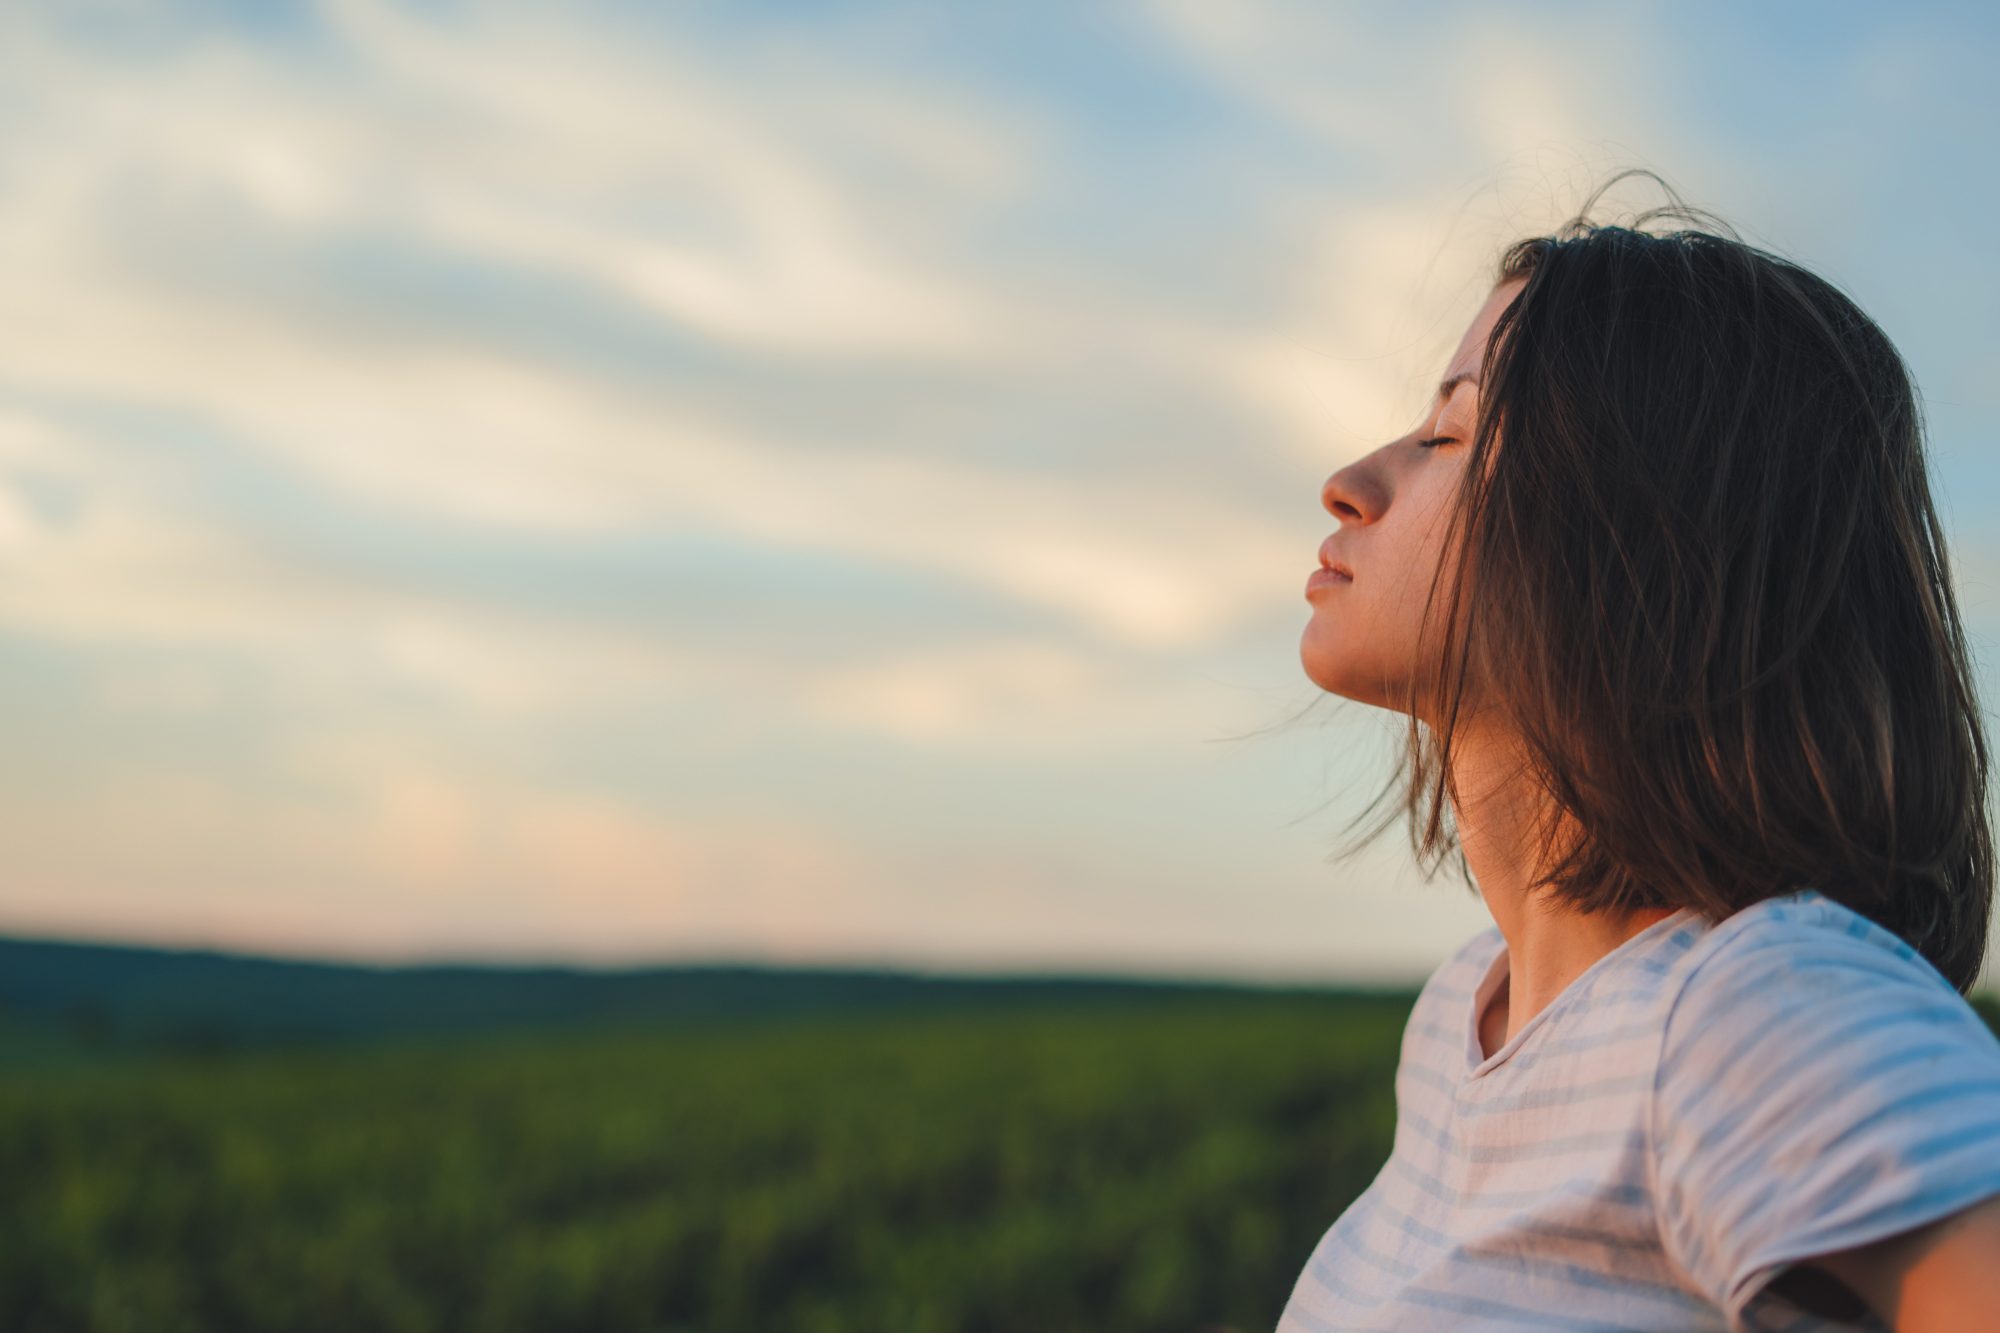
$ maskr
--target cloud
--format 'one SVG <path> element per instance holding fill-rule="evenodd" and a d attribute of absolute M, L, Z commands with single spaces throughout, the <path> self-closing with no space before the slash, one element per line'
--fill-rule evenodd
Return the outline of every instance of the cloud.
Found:
<path fill-rule="evenodd" d="M 792 923 L 824 916 L 827 904 L 865 894 L 869 860 L 845 838 L 801 818 L 739 813 L 695 819 L 599 792 L 567 790 L 499 764 L 443 754 L 406 734 L 366 730 L 297 741 L 271 786 L 254 796 L 206 774 L 134 767 L 95 783 L 80 799 L 15 798 L 0 813 L 14 857 L 8 929 L 163 939 L 290 953 L 402 957 L 473 953 L 625 959 L 762 942 L 809 953 L 815 941 Z"/>
<path fill-rule="evenodd" d="M 1090 535 L 1097 519 L 1076 496 L 1006 490 L 977 476 L 900 478 L 907 462 L 847 467 L 811 498 L 839 518 L 838 526 L 780 504 L 742 517 L 764 546 L 834 544 L 884 558 L 916 561 L 1063 608 L 1112 633 L 1082 645 L 972 625 L 932 644 L 823 646 L 800 621 L 797 642 L 694 635 L 693 608 L 664 604 L 650 617 L 510 598 L 504 580 L 488 594 L 321 560 L 172 508 L 129 450 L 19 414 L 0 414 L 0 477 L 37 467 L 91 496 L 86 508 L 60 519 L 39 513 L 0 484 L 0 544 L 13 575 L 0 586 L 0 623 L 81 649 L 224 650 L 263 669 L 271 708 L 310 716 L 363 716 L 415 692 L 436 706 L 513 726 L 609 713 L 663 700 L 785 699 L 791 726 L 886 735 L 917 747 L 994 755 L 1077 754 L 1198 737 L 1226 725 L 1214 687 L 1156 660 L 1161 635 L 1186 634 L 1189 612 L 1223 619 L 1240 552 L 1270 547 L 1270 533 L 1216 536 L 1164 503 L 1147 513 L 1162 531 L 1132 540 L 1188 544 L 1148 569 L 1109 535 L 1066 544 L 1062 527 Z M 106 670 L 102 701 L 119 712 L 208 714 L 251 702 L 228 694 L 213 668 L 185 658 Z M 694 497 L 711 518 L 733 493 Z M 715 467 L 742 466 L 743 453 L 721 453 Z M 1141 651 L 1120 647 L 1125 629 Z M 1204 608 L 1189 591 L 1216 599 Z"/>
<path fill-rule="evenodd" d="M 19 849 L 12 915 L 302 950 L 612 953 L 711 948 L 863 954 L 1285 958 L 1307 971 L 1327 938 L 1413 960 L 1459 921 L 1325 875 L 1280 844 L 1271 812 L 1352 736 L 1303 735 L 1285 761 L 1230 775 L 1174 759 L 1265 720 L 1239 714 L 1293 690 L 1299 583 L 1329 522 L 1315 501 L 1327 473 L 1411 425 L 1506 239 L 1556 222 L 1604 166 L 1636 161 L 1773 202 L 1746 160 L 1775 141 L 1704 129 L 1643 57 L 1691 49 L 1672 14 L 1450 15 L 1267 1 L 1147 6 L 1163 44 L 1116 23 L 935 22 L 892 7 L 787 12 L 330 1 L 251 27 L 212 8 L 0 6 L 0 305 L 0 617 L 18 731 L 79 739 L 15 752 L 0 829 Z M 1814 225 L 1845 226 L 1846 160 L 1798 209 Z M 1878 101 L 1909 95 L 1908 62 L 1853 66 Z"/>
<path fill-rule="evenodd" d="M 1390 156 L 1416 138 L 1434 143 L 1457 128 L 1446 104 L 1452 79 L 1462 71 L 1440 52 L 1433 35 L 1397 16 L 1362 5 L 1316 5 L 1259 0 L 1220 5 L 1194 0 L 1154 0 L 1146 8 L 1158 26 L 1197 65 L 1241 99 L 1275 117 L 1355 153 Z"/>
<path fill-rule="evenodd" d="M 0 215 L 0 240 L 23 259 L 0 278 L 10 312 L 0 349 L 16 387 L 182 414 L 387 509 L 552 536 L 698 522 L 807 552 L 821 549 L 937 572 L 1067 618 L 1084 634 L 1161 649 L 1212 640 L 1238 619 L 1247 587 L 1297 557 L 1254 513 L 1157 478 L 1092 489 L 1062 468 L 1001 470 L 894 439 L 880 447 L 752 429 L 668 386 L 635 387 L 471 339 L 431 336 L 384 311 L 364 317 L 309 285 L 317 236 L 375 233 L 564 277 L 645 307 L 702 338 L 775 357 L 978 359 L 997 387 L 1018 369 L 1110 347 L 1143 370 L 1186 374 L 1264 409 L 1291 392 L 1258 365 L 1255 338 L 1108 308 L 1069 327 L 987 282 L 962 254 L 920 262 L 902 254 L 944 245 L 884 199 L 860 194 L 800 147 L 813 136 L 788 116 L 842 102 L 823 88 L 753 99 L 671 53 L 644 56 L 510 9 L 455 30 L 363 0 L 328 7 L 345 58 L 304 62 L 220 40 L 155 64 L 117 66 L 24 28 L 7 67 L 49 133 L 0 140 L 16 206 Z M 955 98 L 881 83 L 831 119 L 927 192 L 993 201 L 1031 174 L 1025 137 Z M 128 568 L 146 541 L 161 542 L 160 570 L 252 562 L 226 541 L 126 508 L 106 512 L 60 556 Z M 237 238 L 290 228 L 299 269 L 260 287 Z M 59 615 L 54 594 L 38 599 L 42 625 Z M 761 382 L 788 392 L 781 359 Z"/>
<path fill-rule="evenodd" d="M 105 195 L 125 194 L 192 219 L 240 206 L 307 235 L 348 229 L 392 234 L 594 285 L 711 339 L 801 356 L 963 358 L 1006 336 L 1007 303 L 948 267 L 922 260 L 925 214 L 886 211 L 808 145 L 833 141 L 887 173 L 897 194 L 982 200 L 1025 187 L 1032 174 L 1029 134 L 940 87 L 908 88 L 884 79 L 859 98 L 829 96 L 826 70 L 793 70 L 785 93 L 745 96 L 742 83 L 711 78 L 696 59 L 654 41 L 635 51 L 616 31 L 549 19 L 524 6 L 480 7 L 441 21 L 372 0 L 332 0 L 319 14 L 338 48 L 323 54 L 214 36 L 154 60 L 110 59 L 19 21 L 0 68 L 46 134 L 9 136 L 5 151 L 19 185 L 10 229 L 48 238 L 59 221 L 103 225 Z"/>
<path fill-rule="evenodd" d="M 803 714 L 824 727 L 887 734 L 925 749 L 975 754 L 999 760 L 1069 756 L 1078 760 L 1150 750 L 1186 750 L 1250 721 L 1224 715 L 1242 707 L 1209 678 L 1140 659 L 1079 651 L 1044 642 L 991 640 L 905 653 L 882 660 L 808 673 L 800 683 L 797 702 Z"/>
<path fill-rule="evenodd" d="M 1329 469 L 1415 425 L 1434 376 L 1487 292 L 1494 264 L 1506 242 L 1555 227 L 1612 168 L 1646 165 L 1667 176 L 1719 174 L 1718 155 L 1677 128 L 1646 52 L 1666 39 L 1622 11 L 1567 12 L 1560 17 L 1473 11 L 1421 22 L 1394 10 L 1276 0 L 1210 5 L 1194 0 L 1153 0 L 1146 10 L 1180 56 L 1217 89 L 1286 130 L 1336 150 L 1345 169 L 1316 186 L 1289 179 L 1276 198 L 1293 216 L 1286 297 L 1257 329 L 1209 342 L 1202 354 L 1245 401 L 1260 404 L 1298 456 L 1326 459 Z M 1608 202 L 1663 202 L 1628 181 Z"/>
<path fill-rule="evenodd" d="M 1644 17 L 1617 10 L 1514 11 L 1501 16 L 1474 8 L 1421 21 L 1404 12 L 1353 4 L 1317 4 L 1304 0 L 1248 0 L 1221 6 L 1194 0 L 1151 0 L 1146 12 L 1187 61 L 1234 97 L 1301 133 L 1326 142 L 1364 165 L 1372 179 L 1348 184 L 1435 182 L 1482 175 L 1488 163 L 1547 148 L 1581 155 L 1618 148 L 1621 137 L 1688 147 L 1661 119 L 1656 54 L 1663 37 Z"/>

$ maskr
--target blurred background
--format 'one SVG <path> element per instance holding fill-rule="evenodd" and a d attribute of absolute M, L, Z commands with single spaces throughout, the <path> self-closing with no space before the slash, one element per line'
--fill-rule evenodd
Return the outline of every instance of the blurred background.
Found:
<path fill-rule="evenodd" d="M 1636 165 L 1853 294 L 1909 358 L 1927 407 L 1935 478 L 1987 696 L 1999 626 L 2000 259 L 1992 251 L 1995 15 L 1976 5 L 1353 5 L 1253 0 L 1045 4 L 19 0 L 0 9 L 0 837 L 0 1323 L 21 1328 L 1254 1329 L 1272 1324 L 1313 1243 L 1387 1153 L 1399 1004 L 1489 917 L 1462 884 L 1418 876 L 1399 828 L 1342 864 L 1326 853 L 1389 773 L 1400 719 L 1317 696 L 1296 660 L 1329 472 L 1411 427 L 1509 240 L 1554 226 L 1612 171 Z M 1663 202 L 1632 179 L 1600 215 Z"/>

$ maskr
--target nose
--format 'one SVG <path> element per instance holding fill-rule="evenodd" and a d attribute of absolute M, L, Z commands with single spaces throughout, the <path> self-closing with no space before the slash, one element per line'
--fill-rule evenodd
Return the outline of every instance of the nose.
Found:
<path fill-rule="evenodd" d="M 1367 522 L 1375 507 L 1370 497 L 1373 491 L 1362 467 L 1368 460 L 1363 458 L 1336 471 L 1323 484 L 1320 497 L 1323 507 L 1332 515 L 1343 522 Z"/>
<path fill-rule="evenodd" d="M 1379 519 L 1389 506 L 1395 490 L 1399 451 L 1420 432 L 1413 431 L 1397 439 L 1386 442 L 1334 472 L 1321 486 L 1321 504 L 1327 511 L 1342 522 L 1371 523 Z"/>

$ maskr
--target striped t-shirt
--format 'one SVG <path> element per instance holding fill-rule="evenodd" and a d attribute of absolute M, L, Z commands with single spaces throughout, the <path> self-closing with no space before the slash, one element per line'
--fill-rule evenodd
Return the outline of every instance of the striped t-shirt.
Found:
<path fill-rule="evenodd" d="M 1810 1314 L 1768 1285 L 1794 1261 L 1841 1250 L 1935 1221 L 2000 1192 L 2000 1043 L 1956 990 L 1901 938 L 1809 888 L 1744 909 L 1716 925 L 1686 908 L 1647 927 L 1595 962 L 1489 1058 L 1482 1053 L 1476 1019 L 1507 976 L 1505 938 L 1491 926 L 1463 945 L 1426 983 L 1406 1025 L 1396 1083 L 1398 1121 L 1391 1157 L 1371 1185 L 1323 1235 L 1296 1284 L 1277 1333 L 1329 1333 L 1333 1330 L 1883 1330 L 1883 1322 L 1857 1307 L 1844 1319 Z"/>

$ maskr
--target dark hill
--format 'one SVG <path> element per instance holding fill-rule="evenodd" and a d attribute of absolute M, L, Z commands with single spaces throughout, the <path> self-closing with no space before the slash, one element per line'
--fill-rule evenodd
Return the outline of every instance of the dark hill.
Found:
<path fill-rule="evenodd" d="M 1090 1006 L 1123 1001 L 1285 994 L 1375 996 L 1407 1006 L 1411 992 L 1313 989 L 1092 977 L 964 977 L 902 971 L 712 964 L 613 970 L 549 966 L 465 965 L 384 966 L 281 960 L 225 953 L 41 940 L 0 939 L 0 1030 L 55 1033 L 93 1046 L 211 1048 L 615 1026 L 706 1025 L 859 1012 L 959 1010 L 1021 1005 Z"/>

